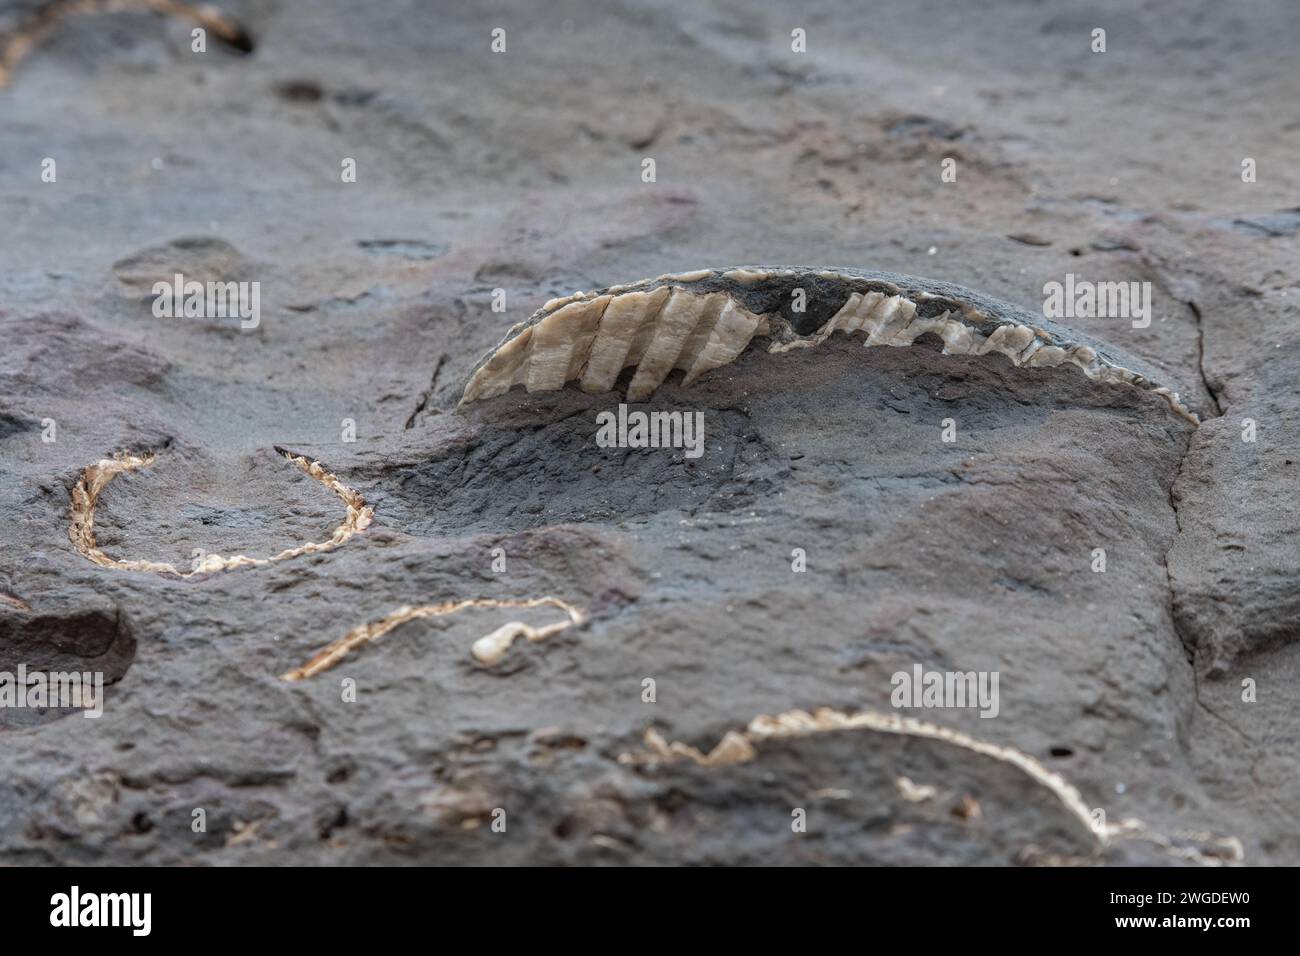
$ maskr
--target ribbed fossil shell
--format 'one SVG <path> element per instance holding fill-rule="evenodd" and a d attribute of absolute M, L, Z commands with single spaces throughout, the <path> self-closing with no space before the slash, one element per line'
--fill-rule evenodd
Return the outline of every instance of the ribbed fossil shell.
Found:
<path fill-rule="evenodd" d="M 772 354 L 817 345 L 836 332 L 863 336 L 865 346 L 909 346 L 927 332 L 942 338 L 944 354 L 1004 354 L 1018 367 L 1075 366 L 1094 381 L 1143 389 L 1161 396 L 1175 413 L 1196 424 L 1200 419 L 1144 363 L 1087 336 L 1018 307 L 947 283 L 888 273 L 779 267 L 740 267 L 664 276 L 549 301 L 527 320 L 514 326 L 502 341 L 477 364 L 464 389 L 462 404 L 500 395 L 521 384 L 530 392 L 558 390 L 571 381 L 593 394 L 611 390 L 625 369 L 634 368 L 626 398 L 633 402 L 647 400 L 674 370 L 682 370 L 685 387 L 712 369 L 727 365 L 759 339 Z"/>

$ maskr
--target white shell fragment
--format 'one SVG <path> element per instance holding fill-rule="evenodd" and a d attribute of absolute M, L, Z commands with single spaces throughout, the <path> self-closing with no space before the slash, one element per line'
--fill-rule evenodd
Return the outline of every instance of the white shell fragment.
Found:
<path fill-rule="evenodd" d="M 585 363 L 610 296 L 604 295 L 592 300 L 569 303 L 556 311 L 545 321 L 534 326 L 531 347 L 528 354 L 525 382 L 528 391 L 547 391 L 560 389 L 572 376 L 570 370 L 571 363 L 581 369 Z"/>

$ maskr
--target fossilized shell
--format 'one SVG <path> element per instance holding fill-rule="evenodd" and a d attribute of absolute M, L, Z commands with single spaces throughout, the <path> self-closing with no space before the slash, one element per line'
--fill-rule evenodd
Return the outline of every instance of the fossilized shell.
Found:
<path fill-rule="evenodd" d="M 771 354 L 818 345 L 837 332 L 862 336 L 864 346 L 908 346 L 927 333 L 942 339 L 944 354 L 1004 354 L 1017 367 L 1075 366 L 1093 381 L 1137 388 L 1159 395 L 1177 415 L 1199 425 L 1198 416 L 1141 361 L 1089 337 L 1017 307 L 950 284 L 890 273 L 771 267 L 742 267 L 670 275 L 553 300 L 516 327 L 476 365 L 465 387 L 461 404 L 497 396 L 520 384 L 530 391 L 555 391 L 574 380 L 587 392 L 609 392 L 625 369 L 635 369 L 627 389 L 628 401 L 644 401 L 677 369 L 683 372 L 682 384 L 687 387 L 706 372 L 731 363 L 760 337 Z"/>
<path fill-rule="evenodd" d="M 485 608 L 519 608 L 554 607 L 564 611 L 568 619 L 541 627 L 534 627 L 519 621 L 509 622 L 475 641 L 471 649 L 472 656 L 482 665 L 491 666 L 500 662 L 516 639 L 521 637 L 532 642 L 542 641 L 571 627 L 585 624 L 586 616 L 583 610 L 558 598 L 548 596 L 528 599 L 467 599 L 415 606 L 404 605 L 382 618 L 357 626 L 315 655 L 305 664 L 282 675 L 284 681 L 301 681 L 331 668 L 360 647 L 373 643 L 392 630 L 409 621 L 451 615 L 468 609 Z"/>
<path fill-rule="evenodd" d="M 373 508 L 367 505 L 361 496 L 316 461 L 276 448 L 279 455 L 338 496 L 346 508 L 344 518 L 327 540 L 294 546 L 269 557 L 258 558 L 242 555 L 224 556 L 217 554 L 206 555 L 200 565 L 185 573 L 170 563 L 112 557 L 99 548 L 94 534 L 94 517 L 100 496 L 109 483 L 118 476 L 150 467 L 156 460 L 156 454 L 133 455 L 121 453 L 85 468 L 72 490 L 69 538 L 78 552 L 99 566 L 131 571 L 144 571 L 182 578 L 202 576 L 225 570 L 267 565 L 302 555 L 328 551 L 346 542 L 354 535 L 368 528 L 373 518 Z"/>
<path fill-rule="evenodd" d="M 145 10 L 189 21 L 209 31 L 229 45 L 244 52 L 252 51 L 252 41 L 245 29 L 227 13 L 208 3 L 193 4 L 177 0 L 52 0 L 46 3 L 30 5 L 36 8 L 11 34 L 0 36 L 0 89 L 6 87 L 18 65 L 50 36 L 64 20 L 80 15 Z"/>
<path fill-rule="evenodd" d="M 1089 865 L 1096 862 L 1098 852 L 1117 840 L 1139 840 L 1155 844 L 1171 857 L 1202 866 L 1235 865 L 1244 859 L 1243 847 L 1236 837 L 1201 831 L 1164 835 L 1131 818 L 1109 824 L 1086 803 L 1077 787 L 1027 753 L 1006 745 L 980 739 L 958 730 L 896 712 L 861 710 L 853 713 L 822 706 L 812 711 L 790 710 L 773 716 L 758 714 L 742 729 L 729 729 L 708 753 L 681 741 L 669 741 L 652 726 L 644 734 L 645 751 L 620 753 L 617 761 L 625 766 L 648 767 L 687 761 L 706 768 L 721 768 L 754 761 L 765 743 L 809 738 L 831 733 L 862 732 L 898 735 L 935 741 L 1012 766 L 1053 795 L 1062 808 L 1095 843 L 1095 853 L 1081 858 L 1045 855 L 1031 845 L 1024 848 L 1023 860 L 1044 865 Z M 897 781 L 902 798 L 913 803 L 931 798 L 936 790 L 900 777 Z M 978 812 L 978 803 L 968 796 L 967 814 Z"/>

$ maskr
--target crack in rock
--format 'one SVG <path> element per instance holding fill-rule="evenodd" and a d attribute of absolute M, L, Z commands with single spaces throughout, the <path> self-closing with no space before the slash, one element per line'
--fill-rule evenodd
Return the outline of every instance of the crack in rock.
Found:
<path fill-rule="evenodd" d="M 1198 371 L 1203 385 L 1210 398 L 1214 408 L 1216 417 L 1225 414 L 1218 392 L 1211 384 L 1207 375 L 1205 365 L 1204 330 L 1204 322 L 1201 310 L 1195 301 L 1190 300 L 1186 303 L 1195 317 L 1197 334 L 1197 359 Z"/>
<path fill-rule="evenodd" d="M 413 428 L 418 418 L 425 410 L 436 389 L 439 376 L 449 357 L 445 352 L 440 356 L 432 374 L 429 386 L 420 395 L 414 409 L 404 424 L 404 431 Z"/>

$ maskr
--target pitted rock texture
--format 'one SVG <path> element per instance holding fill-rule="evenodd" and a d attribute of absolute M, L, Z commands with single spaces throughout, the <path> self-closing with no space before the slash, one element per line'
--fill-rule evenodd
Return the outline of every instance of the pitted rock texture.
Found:
<path fill-rule="evenodd" d="M 668 2 L 467 5 L 220 1 L 252 42 L 193 53 L 187 19 L 144 11 L 68 16 L 25 54 L 0 92 L 0 212 L 0 668 L 97 669 L 105 674 L 104 716 L 0 709 L 0 863 L 81 864 L 672 863 L 1133 864 L 1299 864 L 1295 510 L 1300 411 L 1300 240 L 1288 224 L 1300 187 L 1300 128 L 1290 125 L 1300 13 L 1292 3 L 1095 3 L 1088 16 L 1013 2 L 786 5 Z M 637 409 L 704 414 L 705 452 L 599 447 L 597 415 L 617 409 L 637 372 L 615 369 L 615 391 L 519 388 L 459 407 L 477 360 L 552 299 L 633 279 L 741 263 L 855 264 L 968 289 L 1036 316 L 1048 281 L 1151 282 L 1152 324 L 1099 316 L 1068 323 L 1201 415 L 1196 428 L 1150 391 L 1101 385 L 1072 368 L 1016 367 L 999 356 L 948 354 L 933 334 L 906 348 L 862 348 L 860 332 L 774 353 L 752 347 L 696 376 L 668 374 Z M 1052 793 L 1011 765 L 930 739 L 857 731 L 761 741 L 747 762 L 619 761 L 657 738 L 706 752 L 756 717 L 819 709 L 908 715 L 1036 760 L 1121 831 L 1100 846 Z M 186 578 L 94 564 L 69 539 L 71 495 L 87 464 L 156 452 L 155 465 L 110 482 L 96 507 L 96 542 L 109 554 L 188 567 L 194 553 L 265 556 L 330 536 L 345 507 L 275 449 L 318 462 L 375 513 L 338 548 Z M 306 680 L 281 679 L 334 641 L 403 607 L 549 596 L 582 610 L 583 621 L 483 664 L 470 648 L 513 620 L 539 631 L 564 618 L 555 607 L 481 607 L 405 622 Z M 891 674 L 915 667 L 1001 673 L 999 713 L 891 707 Z M 261 320 L 155 317 L 151 288 L 179 272 L 189 281 L 259 281 Z M 772 303 L 745 302 L 813 338 L 846 302 L 811 294 L 810 330 Z M 42 3 L 0 3 L 6 36 Z M 1108 28 L 1109 52 L 1088 51 L 1095 25 Z M 790 52 L 793 27 L 807 29 L 808 53 Z M 507 29 L 507 53 L 490 52 L 494 27 Z"/>

